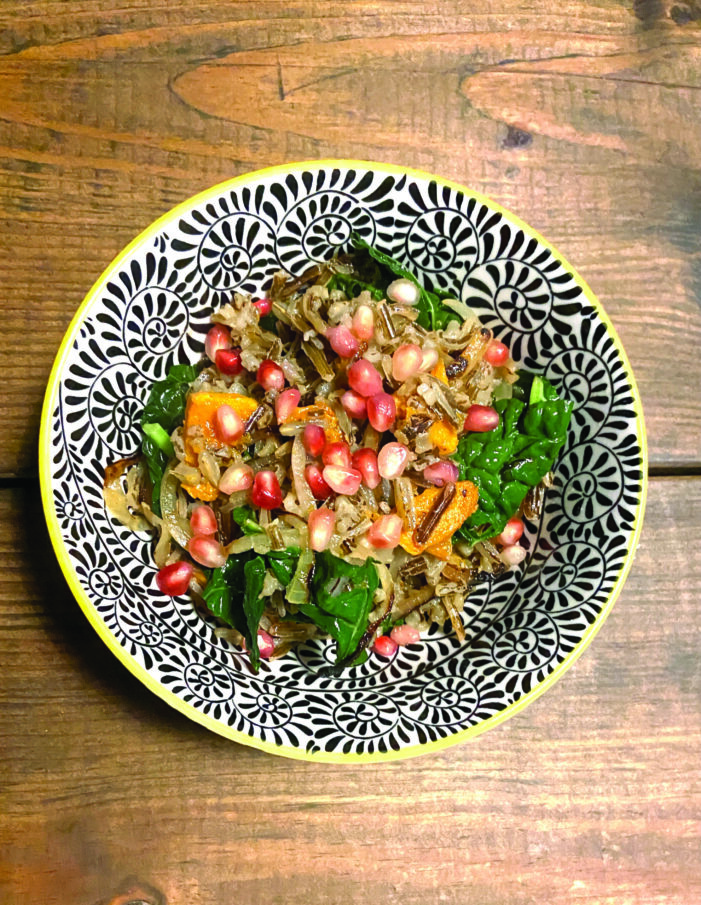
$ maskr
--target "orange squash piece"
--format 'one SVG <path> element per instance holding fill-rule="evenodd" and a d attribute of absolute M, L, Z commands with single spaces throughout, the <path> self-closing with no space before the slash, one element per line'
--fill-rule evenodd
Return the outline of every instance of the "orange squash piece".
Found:
<path fill-rule="evenodd" d="M 458 443 L 458 431 L 448 420 L 441 420 L 431 425 L 428 432 L 429 439 L 434 447 L 440 455 L 450 455 L 457 449 Z"/>
<path fill-rule="evenodd" d="M 455 532 L 477 508 L 478 496 L 477 486 L 468 481 L 459 481 L 455 483 L 456 491 L 455 496 L 440 518 L 429 538 L 429 542 L 421 547 L 414 542 L 413 532 L 405 528 L 400 536 L 400 544 L 409 554 L 416 555 L 425 551 L 432 553 L 442 559 L 449 558 L 452 547 L 452 538 Z M 431 509 L 442 492 L 442 488 L 428 488 L 414 499 L 417 526 L 421 525 L 423 519 Z"/>
<path fill-rule="evenodd" d="M 216 436 L 213 424 L 214 414 L 221 405 L 229 405 L 245 422 L 258 406 L 256 400 L 240 394 L 203 391 L 192 393 L 188 396 L 185 413 L 183 436 L 187 463 L 196 466 L 199 453 L 207 449 L 220 449 L 223 445 Z"/>
<path fill-rule="evenodd" d="M 190 394 L 187 399 L 183 431 L 185 454 L 185 461 L 192 466 L 197 465 L 199 454 L 206 449 L 213 450 L 223 446 L 216 436 L 213 424 L 214 413 L 222 405 L 230 405 L 245 422 L 259 404 L 252 398 L 239 394 L 203 391 Z M 219 490 L 205 479 L 195 485 L 182 484 L 183 488 L 194 498 L 209 502 L 215 500 Z"/>
<path fill-rule="evenodd" d="M 211 502 L 215 500 L 219 493 L 219 489 L 204 479 L 195 485 L 190 485 L 183 483 L 181 485 L 189 494 L 193 498 L 206 502 Z"/>
<path fill-rule="evenodd" d="M 431 371 L 431 376 L 435 377 L 440 381 L 447 385 L 449 384 L 445 367 L 443 360 L 439 358 L 438 362 Z"/>

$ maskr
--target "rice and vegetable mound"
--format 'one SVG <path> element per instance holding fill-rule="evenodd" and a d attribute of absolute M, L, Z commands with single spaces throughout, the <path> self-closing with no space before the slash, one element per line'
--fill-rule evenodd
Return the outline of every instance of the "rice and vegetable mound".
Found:
<path fill-rule="evenodd" d="M 518 565 L 527 555 L 520 543 L 524 520 L 538 517 L 552 466 L 564 442 L 572 408 L 543 377 L 518 373 L 507 350 L 461 301 L 423 288 L 399 263 L 355 237 L 355 252 L 312 267 L 298 277 L 277 273 L 265 299 L 239 294 L 213 314 L 201 365 L 173 365 L 165 379 L 154 384 L 144 410 L 142 455 L 107 467 L 104 496 L 110 512 L 134 530 L 153 530 L 157 586 L 174 597 L 188 593 L 206 617 L 217 619 L 217 633 L 247 650 L 253 668 L 310 638 L 330 636 L 336 643 L 336 670 L 362 662 L 370 652 L 390 657 L 399 645 L 417 642 L 431 623 L 450 623 L 459 639 L 466 639 L 460 612 L 473 585 Z"/>

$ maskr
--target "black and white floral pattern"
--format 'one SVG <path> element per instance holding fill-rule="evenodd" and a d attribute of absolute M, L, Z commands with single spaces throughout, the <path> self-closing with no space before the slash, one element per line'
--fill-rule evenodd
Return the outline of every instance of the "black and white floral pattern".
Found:
<path fill-rule="evenodd" d="M 547 679 L 602 619 L 635 544 L 643 494 L 643 428 L 629 370 L 615 335 L 577 276 L 529 230 L 472 192 L 410 171 L 339 162 L 290 166 L 233 181 L 194 200 L 141 238 L 104 276 L 75 324 L 50 394 L 50 427 L 44 452 L 53 507 L 47 514 L 57 527 L 62 565 L 81 583 L 81 602 L 104 626 L 103 635 L 128 665 L 145 670 L 170 702 L 225 735 L 284 754 L 323 759 L 388 758 L 458 738 L 511 706 Z M 309 643 L 252 673 L 246 655 L 219 639 L 187 598 L 164 598 L 155 586 L 150 536 L 128 532 L 105 513 L 101 491 L 105 464 L 138 450 L 140 413 L 150 385 L 173 363 L 198 360 L 211 312 L 237 291 L 263 293 L 273 273 L 282 267 L 293 273 L 348 248 L 352 230 L 399 259 L 429 285 L 458 293 L 511 349 L 520 366 L 543 373 L 576 404 L 572 425 L 540 523 L 526 526 L 527 562 L 501 579 L 481 585 L 467 600 L 463 616 L 468 642 L 460 646 L 446 625 L 387 659 L 376 656 L 336 678 L 323 670 L 332 661 L 329 644 Z"/>

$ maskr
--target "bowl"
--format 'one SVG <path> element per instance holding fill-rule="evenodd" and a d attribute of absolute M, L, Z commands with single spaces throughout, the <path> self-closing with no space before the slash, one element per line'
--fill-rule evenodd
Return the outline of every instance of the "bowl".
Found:
<path fill-rule="evenodd" d="M 438 750 L 481 733 L 522 709 L 552 685 L 585 649 L 605 620 L 631 567 L 642 522 L 646 485 L 646 450 L 642 410 L 632 371 L 612 324 L 586 283 L 546 240 L 512 214 L 472 190 L 436 176 L 396 166 L 348 160 L 292 163 L 238 177 L 188 200 L 152 224 L 117 257 L 87 294 L 60 347 L 46 392 L 40 441 L 40 474 L 45 515 L 56 554 L 77 601 L 106 645 L 145 685 L 186 716 L 231 739 L 279 755 L 318 761 L 365 762 L 396 759 Z M 350 247 L 352 231 L 404 263 L 429 287 L 456 291 L 510 349 L 519 366 L 545 375 L 576 407 L 539 523 L 526 526 L 527 561 L 497 580 L 478 586 L 466 601 L 463 617 L 467 641 L 461 645 L 447 629 L 433 628 L 420 643 L 401 648 L 389 659 L 374 656 L 335 679 L 319 671 L 331 661 L 331 643 L 311 642 L 251 673 L 247 656 L 215 636 L 215 625 L 200 616 L 188 599 L 164 597 L 156 587 L 150 535 L 130 533 L 106 513 L 101 492 L 105 465 L 140 449 L 140 413 L 152 382 L 163 377 L 171 363 L 199 361 L 211 313 L 237 290 L 260 295 L 280 268 L 295 274 Z"/>

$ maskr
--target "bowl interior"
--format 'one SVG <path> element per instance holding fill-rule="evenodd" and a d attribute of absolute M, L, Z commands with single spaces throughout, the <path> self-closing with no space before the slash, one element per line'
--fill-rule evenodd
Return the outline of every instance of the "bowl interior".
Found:
<path fill-rule="evenodd" d="M 151 226 L 115 260 L 89 293 L 63 341 L 47 391 L 41 438 L 41 476 L 47 519 L 59 560 L 79 602 L 107 646 L 149 687 L 187 715 L 226 736 L 282 755 L 325 760 L 376 760 L 407 756 L 447 745 L 499 722 L 548 687 L 592 638 L 613 603 L 631 562 L 641 522 L 644 497 L 645 447 L 641 407 L 629 365 L 613 328 L 590 290 L 561 256 L 530 228 L 482 196 L 433 176 L 395 167 L 348 161 L 319 162 L 284 166 L 232 180 L 188 201 Z M 294 274 L 349 247 L 352 230 L 401 261 L 430 287 L 454 290 L 509 347 L 521 368 L 546 375 L 576 406 L 541 521 L 526 526 L 528 558 L 522 567 L 478 588 L 466 601 L 463 617 L 468 641 L 460 645 L 449 631 L 434 628 L 420 644 L 401 649 L 391 660 L 374 657 L 338 678 L 320 677 L 318 669 L 330 662 L 331 644 L 309 643 L 252 674 L 245 656 L 214 636 L 214 626 L 197 614 L 188 600 L 163 597 L 155 587 L 150 536 L 131 533 L 105 514 L 101 491 L 105 464 L 138 451 L 140 413 L 151 384 L 174 363 L 200 359 L 210 316 L 236 290 L 260 295 L 280 268 Z"/>

